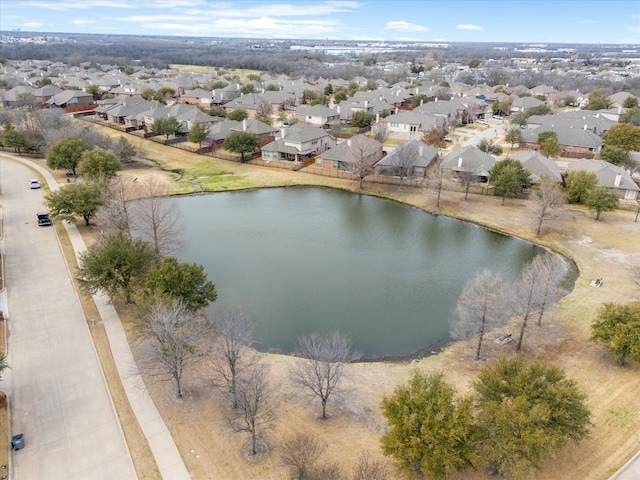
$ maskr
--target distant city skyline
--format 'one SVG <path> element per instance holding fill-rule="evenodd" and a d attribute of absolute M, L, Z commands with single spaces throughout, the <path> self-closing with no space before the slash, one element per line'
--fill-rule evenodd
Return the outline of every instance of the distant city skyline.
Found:
<path fill-rule="evenodd" d="M 369 41 L 436 42 L 502 42 L 535 43 L 627 44 L 640 45 L 640 3 L 636 0 L 584 0 L 579 2 L 563 0 L 498 0 L 490 1 L 452 0 L 446 1 L 394 0 L 238 0 L 232 1 L 186 0 L 0 0 L 0 28 L 3 32 L 22 31 L 45 33 L 78 33 L 210 37 Z"/>

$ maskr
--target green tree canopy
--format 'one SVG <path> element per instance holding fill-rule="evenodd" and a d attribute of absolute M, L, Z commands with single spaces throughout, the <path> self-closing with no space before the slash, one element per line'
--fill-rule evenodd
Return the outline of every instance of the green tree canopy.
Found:
<path fill-rule="evenodd" d="M 629 123 L 635 126 L 640 126 L 640 107 L 632 107 L 627 110 L 624 114 L 619 117 L 619 123 Z"/>
<path fill-rule="evenodd" d="M 611 146 L 604 146 L 600 152 L 600 158 L 606 161 L 615 165 L 622 166 L 626 161 L 627 157 L 626 152 L 622 149 L 617 147 Z"/>
<path fill-rule="evenodd" d="M 56 141 L 51 147 L 47 153 L 46 157 L 48 166 L 53 169 L 67 169 L 72 171 L 75 176 L 77 166 L 82 158 L 82 154 L 91 148 L 88 142 L 78 137 L 67 137 Z"/>
<path fill-rule="evenodd" d="M 448 473 L 455 471 L 463 471 L 473 467 L 477 456 L 475 443 L 476 437 L 473 425 L 472 402 L 471 398 L 457 399 L 455 388 L 446 383 L 441 373 L 426 375 L 415 370 L 407 385 L 397 386 L 393 394 L 382 399 L 382 411 L 389 425 L 389 429 L 381 438 L 382 452 L 397 460 L 401 469 L 407 473 L 439 479 L 445 479 Z"/>
<path fill-rule="evenodd" d="M 83 152 L 81 160 L 78 166 L 79 173 L 92 183 L 105 183 L 115 177 L 117 172 L 122 168 L 120 161 L 115 154 L 109 151 L 97 148 Z"/>
<path fill-rule="evenodd" d="M 603 91 L 599 90 L 594 90 L 589 94 L 588 98 L 588 102 L 585 108 L 588 110 L 603 110 L 609 108 L 610 102 L 607 96 Z"/>
<path fill-rule="evenodd" d="M 233 131 L 225 139 L 223 145 L 224 148 L 232 152 L 241 154 L 241 161 L 244 162 L 244 155 L 247 153 L 252 153 L 257 148 L 259 144 L 257 135 L 252 132 Z"/>
<path fill-rule="evenodd" d="M 370 125 L 374 118 L 374 115 L 365 111 L 355 111 L 352 115 L 351 123 L 357 127 L 366 127 Z"/>
<path fill-rule="evenodd" d="M 97 211 L 104 203 L 104 195 L 102 190 L 93 185 L 82 183 L 74 183 L 63 187 L 56 191 L 52 192 L 45 197 L 48 208 L 52 217 L 59 218 L 64 221 L 73 222 L 79 217 L 83 218 L 86 225 L 90 225 L 90 219 L 94 217 Z"/>
<path fill-rule="evenodd" d="M 638 339 L 640 335 L 640 302 L 634 302 L 626 305 L 607 303 L 601 306 L 596 320 L 591 327 L 591 341 L 599 344 L 610 350 L 612 354 L 616 356 L 619 364 L 625 366 L 627 359 L 640 363 L 640 343 Z"/>
<path fill-rule="evenodd" d="M 325 87 L 323 91 L 323 94 L 326 96 L 330 96 L 332 93 L 333 95 L 333 87 L 331 83 L 328 83 Z"/>
<path fill-rule="evenodd" d="M 595 173 L 582 170 L 571 172 L 567 178 L 569 202 L 580 203 L 584 201 L 592 189 L 596 187 L 597 183 L 597 177 Z"/>
<path fill-rule="evenodd" d="M 562 149 L 558 142 L 557 138 L 549 137 L 540 143 L 540 153 L 547 157 L 554 158 L 558 157 L 562 153 Z"/>
<path fill-rule="evenodd" d="M 202 141 L 209 135 L 210 131 L 209 125 L 204 122 L 195 122 L 190 131 L 189 132 L 188 137 L 189 141 L 194 143 L 198 143 L 200 148 L 202 147 Z"/>
<path fill-rule="evenodd" d="M 226 118 L 229 120 L 241 121 L 247 118 L 248 118 L 248 114 L 246 110 L 241 108 L 238 108 L 229 113 L 226 114 Z"/>
<path fill-rule="evenodd" d="M 334 99 L 335 103 L 339 103 L 343 101 L 347 100 L 348 96 L 346 89 L 343 87 L 336 87 L 334 91 Z"/>
<path fill-rule="evenodd" d="M 175 116 L 165 118 L 157 118 L 153 123 L 151 127 L 153 132 L 158 135 L 165 135 L 166 139 L 168 139 L 170 135 L 180 134 L 182 130 L 182 125 Z"/>
<path fill-rule="evenodd" d="M 203 266 L 193 263 L 181 263 L 173 257 L 166 257 L 160 263 L 153 266 L 147 273 L 144 287 L 142 291 L 143 298 L 149 301 L 157 298 L 174 299 L 182 301 L 188 309 L 195 311 L 206 307 L 217 299 L 217 294 L 214 284 L 208 280 Z"/>
<path fill-rule="evenodd" d="M 515 144 L 519 144 L 521 139 L 521 128 L 517 127 L 512 127 L 507 130 L 507 131 L 505 135 L 505 140 L 510 143 L 511 147 L 512 149 L 514 145 Z"/>
<path fill-rule="evenodd" d="M 603 136 L 604 142 L 606 146 L 616 147 L 627 153 L 631 151 L 640 151 L 640 126 L 636 126 L 630 123 L 618 123 L 610 128 Z"/>
<path fill-rule="evenodd" d="M 539 134 L 537 138 L 537 143 L 541 144 L 545 142 L 547 140 L 551 138 L 555 139 L 557 142 L 558 138 L 557 133 L 553 131 L 544 131 Z"/>
<path fill-rule="evenodd" d="M 590 190 L 585 199 L 584 203 L 590 210 L 596 212 L 596 220 L 599 220 L 601 213 L 615 210 L 618 206 L 619 200 L 618 196 L 609 189 L 601 186 L 597 186 Z"/>
<path fill-rule="evenodd" d="M 155 252 L 151 245 L 140 239 L 132 238 L 121 230 L 117 230 L 92 246 L 86 251 L 80 255 L 78 281 L 82 290 L 86 293 L 91 294 L 101 291 L 112 297 L 122 296 L 128 304 L 132 302 L 134 292 L 142 283 L 148 270 L 153 264 L 156 257 Z"/>
<path fill-rule="evenodd" d="M 539 469 L 545 461 L 551 458 L 570 441 L 577 442 L 587 436 L 590 423 L 590 414 L 584 393 L 559 369 L 539 361 L 526 361 L 519 356 L 508 360 L 501 357 L 494 365 L 484 367 L 474 385 L 477 396 L 477 424 L 481 431 L 480 456 L 487 465 L 496 469 L 502 475 L 512 479 L 523 479 L 533 469 Z"/>
<path fill-rule="evenodd" d="M 221 107 L 213 107 L 208 110 L 208 115 L 218 117 L 226 118 L 226 111 Z"/>
<path fill-rule="evenodd" d="M 499 144 L 485 138 L 482 138 L 476 147 L 481 151 L 491 155 L 501 155 L 503 151 L 501 146 Z"/>
<path fill-rule="evenodd" d="M 255 93 L 256 90 L 254 85 L 252 84 L 245 84 L 244 86 L 243 84 L 240 90 L 240 91 L 243 95 L 253 93 Z"/>
<path fill-rule="evenodd" d="M 24 133 L 16 128 L 8 121 L 6 121 L 3 126 L 3 130 L 0 139 L 0 143 L 5 147 L 14 148 L 17 153 L 21 155 L 22 151 L 28 148 L 29 145 L 27 137 Z"/>
<path fill-rule="evenodd" d="M 623 107 L 628 109 L 636 107 L 638 107 L 639 103 L 639 98 L 632 95 L 631 95 L 625 99 L 623 103 Z"/>
<path fill-rule="evenodd" d="M 504 205 L 505 196 L 515 197 L 525 187 L 531 184 L 530 174 L 522 165 L 519 161 L 509 158 L 503 160 L 495 163 L 489 172 L 489 181 L 494 187 L 495 194 L 502 196 Z"/>
<path fill-rule="evenodd" d="M 137 149 L 125 137 L 119 137 L 118 139 L 112 147 L 114 152 L 118 157 L 122 163 L 130 162 L 137 153 Z"/>

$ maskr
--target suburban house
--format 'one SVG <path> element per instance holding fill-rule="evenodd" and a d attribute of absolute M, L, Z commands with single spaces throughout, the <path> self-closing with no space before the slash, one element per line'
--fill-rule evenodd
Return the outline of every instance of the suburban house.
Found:
<path fill-rule="evenodd" d="M 340 113 L 336 110 L 327 107 L 323 105 L 316 105 L 312 106 L 302 106 L 297 109 L 296 118 L 299 122 L 303 122 L 312 126 L 324 128 L 339 124 L 340 122 Z"/>
<path fill-rule="evenodd" d="M 639 100 L 639 98 L 628 92 L 618 92 L 609 96 L 608 99 L 610 103 L 610 107 L 615 108 L 620 107 L 624 107 L 624 103 L 629 97 L 633 97 Z"/>
<path fill-rule="evenodd" d="M 489 172 L 495 163 L 495 159 L 490 155 L 481 151 L 476 146 L 470 145 L 457 149 L 445 156 L 442 165 L 445 174 L 455 177 L 460 177 L 466 175 L 471 175 L 479 180 L 484 182 L 488 181 Z"/>
<path fill-rule="evenodd" d="M 140 97 L 118 97 L 97 102 L 100 106 L 94 110 L 99 117 L 117 124 L 126 125 L 132 128 L 142 128 L 144 125 L 136 120 L 135 116 L 150 109 L 154 106 L 160 105 L 157 101 L 150 102 Z"/>
<path fill-rule="evenodd" d="M 561 184 L 563 181 L 562 176 L 557 164 L 552 160 L 536 151 L 531 150 L 527 151 L 522 150 L 508 156 L 509 157 L 520 162 L 525 170 L 526 170 L 530 173 L 531 183 L 536 185 L 544 176 L 551 177 Z"/>
<path fill-rule="evenodd" d="M 528 109 L 544 105 L 546 103 L 534 97 L 526 97 L 516 97 L 513 101 L 510 108 L 510 113 L 516 113 L 523 112 Z"/>
<path fill-rule="evenodd" d="M 81 107 L 95 104 L 93 97 L 93 95 L 77 90 L 64 90 L 52 96 L 46 103 L 46 106 L 50 108 L 53 107 L 63 108 L 77 107 Z"/>
<path fill-rule="evenodd" d="M 603 143 L 600 136 L 587 129 L 553 125 L 545 125 L 535 128 L 522 131 L 520 143 L 520 148 L 537 150 L 541 147 L 537 140 L 540 133 L 550 131 L 557 133 L 558 143 L 562 150 L 560 156 L 571 158 L 586 158 L 591 159 L 595 158 L 601 149 Z"/>
<path fill-rule="evenodd" d="M 352 169 L 351 164 L 362 161 L 372 166 L 384 156 L 383 147 L 382 143 L 363 135 L 355 135 L 330 149 L 320 154 L 316 158 L 316 165 L 328 169 L 351 171 Z"/>
<path fill-rule="evenodd" d="M 62 89 L 54 85 L 47 85 L 36 89 L 32 92 L 36 99 L 39 103 L 44 105 L 47 101 L 55 95 L 63 91 Z"/>
<path fill-rule="evenodd" d="M 198 122 L 205 123 L 210 125 L 220 120 L 219 117 L 213 117 L 206 114 L 196 106 L 177 103 L 171 106 L 156 105 L 149 109 L 134 116 L 138 125 L 142 125 L 151 128 L 154 122 L 160 118 L 164 118 L 175 117 L 180 123 L 182 127 L 181 131 L 185 133 L 190 131 L 194 124 Z"/>
<path fill-rule="evenodd" d="M 209 127 L 209 133 L 203 144 L 210 146 L 223 143 L 225 139 L 230 133 L 238 131 L 255 133 L 258 137 L 258 144 L 260 148 L 272 142 L 278 133 L 278 130 L 267 124 L 258 120 L 252 119 L 244 119 L 243 121 L 227 120 L 222 119 Z"/>
<path fill-rule="evenodd" d="M 616 124 L 616 122 L 605 117 L 598 112 L 594 112 L 582 110 L 542 115 L 533 115 L 528 118 L 527 123 L 527 128 L 534 128 L 540 126 L 550 126 L 552 127 L 559 126 L 577 129 L 585 129 L 601 136 L 612 126 Z"/>
<path fill-rule="evenodd" d="M 376 175 L 402 176 L 409 177 L 417 177 L 424 178 L 428 170 L 436 161 L 438 157 L 438 151 L 435 147 L 427 145 L 417 139 L 413 141 L 403 144 L 396 148 L 377 163 L 374 171 Z"/>
<path fill-rule="evenodd" d="M 272 105 L 266 98 L 259 94 L 253 93 L 249 93 L 240 96 L 222 105 L 224 109 L 228 114 L 236 110 L 241 109 L 245 110 L 248 114 L 248 118 L 253 118 L 258 115 L 269 114 L 272 112 Z"/>
<path fill-rule="evenodd" d="M 629 200 L 637 200 L 640 188 L 633 180 L 631 176 L 621 167 L 612 164 L 603 160 L 583 159 L 568 164 L 568 173 L 570 178 L 572 172 L 581 171 L 594 172 L 597 178 L 598 185 L 608 188 L 622 199 Z"/>
<path fill-rule="evenodd" d="M 443 118 L 445 122 L 446 128 L 456 127 L 461 124 L 475 121 L 479 118 L 484 118 L 487 114 L 487 105 L 482 101 L 470 98 L 455 98 L 450 100 L 437 100 L 433 102 L 424 103 L 413 110 L 413 112 L 432 115 Z M 489 106 L 489 112 L 491 111 Z"/>
<path fill-rule="evenodd" d="M 187 104 L 196 105 L 207 109 L 211 108 L 214 104 L 215 95 L 213 91 L 207 90 L 200 88 L 190 90 L 186 90 L 180 97 L 179 102 Z"/>
<path fill-rule="evenodd" d="M 336 142 L 335 138 L 323 129 L 311 126 L 304 123 L 297 123 L 289 127 L 280 130 L 280 137 L 262 147 L 262 159 L 266 161 L 277 160 L 281 160 L 295 162 L 302 162 L 319 154 L 335 146 Z"/>
<path fill-rule="evenodd" d="M 384 135 L 386 138 L 391 139 L 406 141 L 421 139 L 424 132 L 428 131 L 434 128 L 445 130 L 446 126 L 446 122 L 445 118 L 436 116 L 432 114 L 423 114 L 412 111 L 401 111 L 401 112 L 390 115 L 380 120 L 372 126 L 372 133 Z"/>

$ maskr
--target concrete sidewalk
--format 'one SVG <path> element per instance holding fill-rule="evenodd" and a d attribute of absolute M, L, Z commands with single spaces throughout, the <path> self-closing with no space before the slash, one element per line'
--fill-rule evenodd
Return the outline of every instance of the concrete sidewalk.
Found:
<path fill-rule="evenodd" d="M 167 427 L 150 397 L 139 373 L 120 320 L 114 307 L 104 295 L 98 294 L 93 297 L 106 331 L 115 363 L 123 386 L 132 409 L 148 442 L 163 479 L 170 480 L 187 480 L 191 478 L 172 437 Z M 65 222 L 64 226 L 70 239 L 77 257 L 86 250 L 86 246 L 76 226 Z M 8 155 L 10 157 L 27 165 L 43 175 L 52 191 L 57 190 L 60 186 L 49 172 L 35 162 L 24 158 Z"/>

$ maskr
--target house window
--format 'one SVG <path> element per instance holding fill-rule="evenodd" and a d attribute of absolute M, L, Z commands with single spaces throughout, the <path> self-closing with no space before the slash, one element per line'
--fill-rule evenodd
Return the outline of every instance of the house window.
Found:
<path fill-rule="evenodd" d="M 318 141 L 319 140 L 314 140 L 310 143 L 313 145 L 317 145 Z"/>
<path fill-rule="evenodd" d="M 417 166 L 415 167 L 414 168 L 414 173 L 420 175 L 423 173 L 424 169 L 423 167 Z"/>
<path fill-rule="evenodd" d="M 341 162 L 336 160 L 334 160 L 333 163 L 333 168 L 336 169 L 340 169 L 340 166 Z"/>
<path fill-rule="evenodd" d="M 417 126 L 413 125 L 410 126 L 410 131 L 412 132 L 416 132 L 417 130 Z"/>
<path fill-rule="evenodd" d="M 312 116 L 310 115 L 306 118 L 309 120 L 313 119 L 312 118 Z"/>

